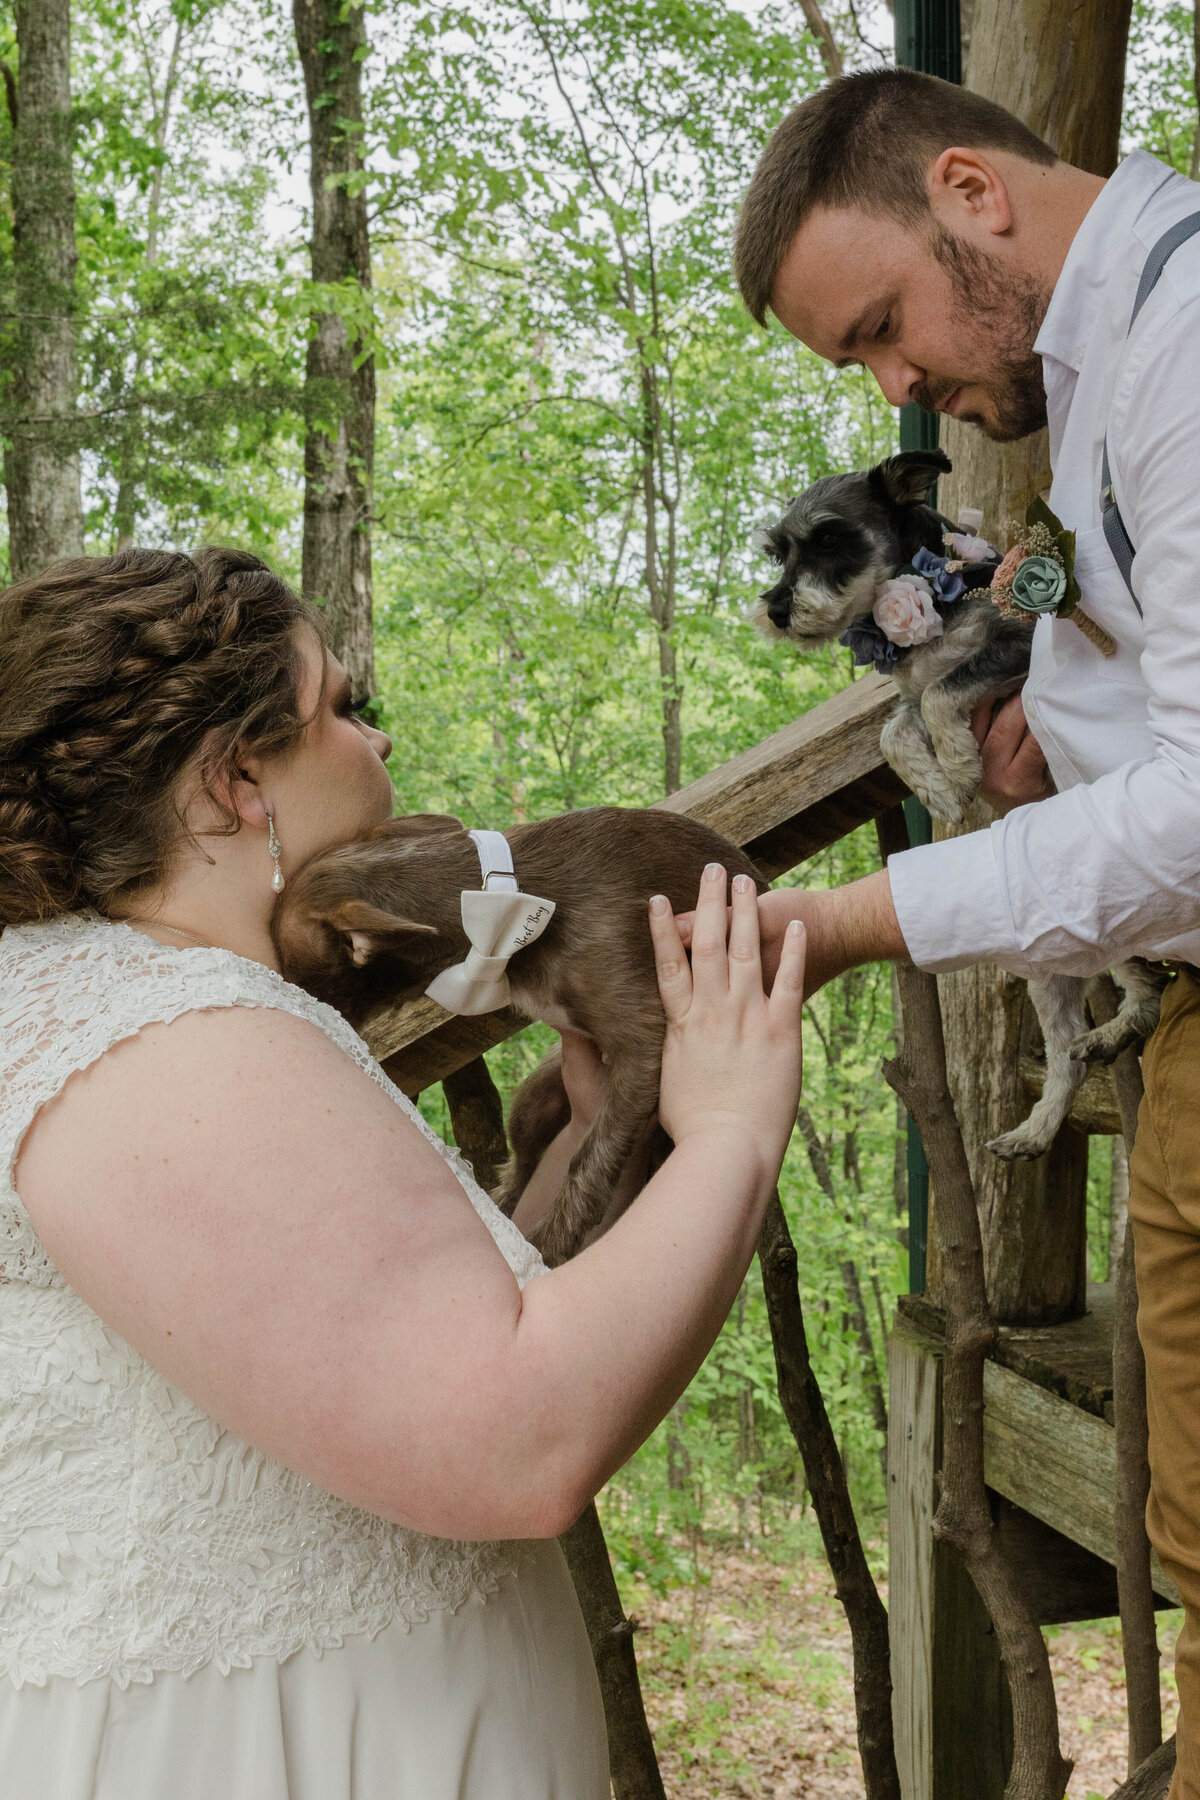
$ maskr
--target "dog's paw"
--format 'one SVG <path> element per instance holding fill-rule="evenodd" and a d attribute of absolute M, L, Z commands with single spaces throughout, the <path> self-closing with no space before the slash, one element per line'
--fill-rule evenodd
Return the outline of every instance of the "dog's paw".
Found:
<path fill-rule="evenodd" d="M 917 795 L 934 819 L 946 824 L 955 825 L 962 823 L 969 801 L 963 801 L 949 783 L 927 786 L 923 792 L 918 790 Z"/>
<path fill-rule="evenodd" d="M 1119 1016 L 1108 1023 L 1085 1033 L 1073 1040 L 1068 1049 L 1069 1058 L 1076 1063 L 1110 1065 L 1126 1048 L 1140 1040 L 1141 1033 L 1132 1024 L 1120 1021 Z"/>
<path fill-rule="evenodd" d="M 997 1157 L 1007 1161 L 1036 1160 L 1045 1154 L 1051 1140 L 1045 1140 L 1036 1132 L 1023 1125 L 987 1142 L 986 1148 Z"/>

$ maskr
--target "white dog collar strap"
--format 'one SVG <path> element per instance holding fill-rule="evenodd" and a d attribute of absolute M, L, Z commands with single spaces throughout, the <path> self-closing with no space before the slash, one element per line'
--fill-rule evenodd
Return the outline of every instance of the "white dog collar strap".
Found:
<path fill-rule="evenodd" d="M 465 960 L 439 974 L 424 991 L 450 1012 L 471 1017 L 508 1006 L 512 995 L 506 969 L 511 956 L 539 938 L 556 909 L 553 902 L 520 892 L 508 840 L 497 831 L 473 831 L 469 834 L 477 847 L 484 888 L 461 891 L 461 918 L 471 947 Z"/>

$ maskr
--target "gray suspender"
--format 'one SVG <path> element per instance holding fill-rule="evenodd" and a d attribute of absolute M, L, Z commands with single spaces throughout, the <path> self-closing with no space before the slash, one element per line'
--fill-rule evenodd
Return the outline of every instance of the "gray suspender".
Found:
<path fill-rule="evenodd" d="M 1105 538 L 1140 616 L 1143 610 L 1133 588 L 1131 573 L 1135 549 L 1124 524 L 1113 491 L 1106 432 L 1103 447 L 1101 485 L 1102 522 Z M 1165 265 L 1175 250 L 1200 231 L 1200 211 L 1181 220 L 1160 237 L 1151 250 L 1141 275 L 1127 331 L 1128 336 L 1146 300 L 1157 283 Z"/>

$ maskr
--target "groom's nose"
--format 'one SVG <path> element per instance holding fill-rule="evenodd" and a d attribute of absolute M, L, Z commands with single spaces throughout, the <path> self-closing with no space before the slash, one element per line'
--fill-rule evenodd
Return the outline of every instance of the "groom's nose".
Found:
<path fill-rule="evenodd" d="M 927 372 L 913 364 L 895 350 L 882 348 L 863 356 L 863 361 L 875 379 L 889 404 L 897 408 L 909 403 L 913 397 L 913 390 L 927 380 Z"/>

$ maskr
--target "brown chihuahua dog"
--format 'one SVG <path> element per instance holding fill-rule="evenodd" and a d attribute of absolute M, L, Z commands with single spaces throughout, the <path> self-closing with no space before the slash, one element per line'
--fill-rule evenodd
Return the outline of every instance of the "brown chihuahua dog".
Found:
<path fill-rule="evenodd" d="M 656 1109 L 664 1025 L 646 909 L 650 896 L 663 892 L 678 912 L 694 907 L 703 868 L 714 860 L 766 887 L 760 872 L 736 846 L 684 814 L 596 807 L 505 831 L 520 888 L 554 905 L 542 934 L 512 955 L 507 972 L 511 1003 L 531 1018 L 590 1035 L 608 1063 L 608 1088 L 595 1120 L 571 1162 L 562 1191 L 531 1237 L 550 1264 L 567 1259 L 601 1220 L 620 1172 L 647 1131 Z M 477 846 L 458 819 L 433 814 L 393 819 L 360 842 L 320 854 L 291 877 L 276 907 L 272 927 L 284 976 L 335 1007 L 356 1027 L 378 1004 L 416 999 L 442 971 L 462 962 L 470 947 L 461 912 L 461 894 L 484 886 Z M 514 1099 L 511 1120 L 515 1150 L 495 1198 L 510 1211 L 537 1161 L 569 1114 L 556 1056 L 543 1063 Z"/>

